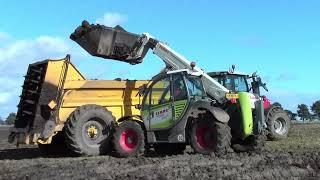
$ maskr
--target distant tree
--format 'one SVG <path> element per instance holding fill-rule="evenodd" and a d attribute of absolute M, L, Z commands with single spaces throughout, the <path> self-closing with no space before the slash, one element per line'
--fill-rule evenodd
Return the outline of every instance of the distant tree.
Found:
<path fill-rule="evenodd" d="M 278 106 L 282 107 L 282 106 L 279 102 L 275 102 L 271 105 L 274 106 Z"/>
<path fill-rule="evenodd" d="M 4 122 L 3 120 L 0 116 L 0 125 L 4 125 L 5 124 L 5 120 Z"/>
<path fill-rule="evenodd" d="M 314 102 L 311 107 L 312 112 L 319 118 L 320 118 L 320 100 L 319 100 L 315 102 Z"/>
<path fill-rule="evenodd" d="M 299 104 L 298 107 L 297 113 L 298 115 L 303 121 L 311 118 L 311 114 L 307 105 L 305 104 Z"/>
<path fill-rule="evenodd" d="M 296 120 L 297 114 L 292 112 L 293 111 L 287 110 L 284 111 L 287 113 L 291 120 Z"/>
<path fill-rule="evenodd" d="M 10 113 L 6 119 L 5 123 L 6 121 L 6 124 L 10 125 L 14 124 L 15 118 L 16 120 L 16 113 Z"/>

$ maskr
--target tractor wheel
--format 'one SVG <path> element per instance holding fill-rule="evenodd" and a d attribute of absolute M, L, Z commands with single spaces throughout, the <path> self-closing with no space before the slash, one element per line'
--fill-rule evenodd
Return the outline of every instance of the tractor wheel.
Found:
<path fill-rule="evenodd" d="M 140 155 L 144 153 L 145 140 L 144 133 L 141 127 L 137 122 L 131 121 L 126 121 L 122 123 L 117 127 L 116 127 L 115 131 L 113 135 L 113 147 L 117 156 L 120 157 L 129 157 L 136 156 Z"/>
<path fill-rule="evenodd" d="M 260 152 L 264 149 L 266 142 L 267 137 L 266 136 L 266 135 L 262 133 L 258 135 L 252 135 L 246 138 L 245 140 L 237 142 L 232 144 L 232 147 L 235 152 Z"/>
<path fill-rule="evenodd" d="M 186 146 L 185 144 L 177 143 L 158 143 L 153 145 L 155 152 L 160 155 L 174 155 L 183 154 L 186 148 Z"/>
<path fill-rule="evenodd" d="M 76 155 L 83 155 L 90 156 L 105 154 L 110 147 L 110 135 L 112 127 L 112 124 L 115 118 L 111 115 L 113 114 L 105 108 L 101 106 L 95 105 L 85 105 L 76 109 L 69 117 L 64 127 L 65 136 L 66 144 L 71 151 Z"/>
<path fill-rule="evenodd" d="M 215 153 L 216 154 L 223 154 L 227 153 L 230 149 L 231 139 L 230 127 L 227 124 L 223 123 L 213 120 L 209 119 L 211 120 L 200 120 L 196 121 L 193 123 L 189 137 L 190 137 L 190 142 L 191 146 L 194 150 L 196 153 L 207 154 Z"/>
<path fill-rule="evenodd" d="M 66 145 L 65 142 L 63 134 L 63 132 L 59 132 L 54 136 L 52 138 L 51 144 L 38 144 L 39 152 L 40 150 L 41 155 L 46 156 L 50 156 L 52 155 L 54 156 L 65 155 L 63 156 L 68 155 L 69 150 Z"/>
<path fill-rule="evenodd" d="M 281 108 L 279 107 L 275 108 L 270 108 L 267 119 L 267 127 L 269 131 L 268 138 L 268 139 L 273 140 L 277 140 L 286 138 L 288 134 L 290 127 L 290 119 L 286 112 Z"/>

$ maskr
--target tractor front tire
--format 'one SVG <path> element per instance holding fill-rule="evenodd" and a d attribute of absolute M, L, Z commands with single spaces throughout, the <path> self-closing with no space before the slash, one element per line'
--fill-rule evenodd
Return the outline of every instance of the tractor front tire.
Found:
<path fill-rule="evenodd" d="M 117 157 L 129 157 L 138 156 L 143 154 L 145 149 L 145 138 L 144 133 L 141 126 L 137 122 L 131 121 L 126 121 L 121 123 L 118 127 L 116 127 L 113 135 L 113 139 L 112 141 L 114 150 Z"/>
<path fill-rule="evenodd" d="M 218 155 L 224 154 L 230 151 L 231 139 L 231 135 L 230 128 L 228 124 L 224 123 L 211 119 L 207 120 L 198 120 L 194 122 L 191 128 L 190 134 L 189 135 L 191 147 L 193 148 L 196 153 L 207 154 L 209 154 L 214 153 Z"/>
<path fill-rule="evenodd" d="M 78 108 L 70 115 L 65 124 L 64 129 L 65 138 L 66 144 L 73 154 L 79 156 L 92 156 L 104 154 L 110 149 L 110 135 L 112 128 L 112 124 L 115 118 L 111 115 L 113 114 L 105 108 L 101 106 L 97 105 L 93 105 L 84 105 Z"/>
<path fill-rule="evenodd" d="M 277 108 L 270 108 L 270 112 L 266 113 L 268 114 L 267 121 L 268 135 L 268 139 L 273 140 L 278 140 L 286 138 L 288 135 L 288 134 L 290 127 L 290 119 L 286 112 L 281 108 L 279 107 L 275 107 Z"/>

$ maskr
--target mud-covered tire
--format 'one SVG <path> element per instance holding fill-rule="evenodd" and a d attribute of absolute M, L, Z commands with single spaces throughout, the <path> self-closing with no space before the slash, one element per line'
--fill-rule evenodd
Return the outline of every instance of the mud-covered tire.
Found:
<path fill-rule="evenodd" d="M 60 155 L 66 156 L 71 154 L 68 154 L 69 150 L 66 145 L 65 142 L 64 135 L 63 137 L 63 132 L 59 132 L 54 136 L 53 135 L 52 140 L 50 144 L 38 144 L 38 148 L 42 156 L 62 156 Z"/>
<path fill-rule="evenodd" d="M 118 157 L 131 157 L 141 155 L 144 153 L 145 147 L 145 138 L 143 130 L 141 126 L 137 122 L 131 121 L 125 121 L 115 128 L 112 141 L 113 146 L 115 154 Z"/>
<path fill-rule="evenodd" d="M 255 152 L 259 153 L 260 152 L 264 149 L 266 142 L 267 138 L 265 134 L 261 133 L 263 134 L 256 135 L 252 135 L 248 137 L 245 140 L 241 141 L 236 142 L 238 143 L 234 143 L 233 142 L 232 147 L 235 152 Z"/>
<path fill-rule="evenodd" d="M 262 134 L 254 136 L 254 138 L 252 144 L 252 151 L 256 152 L 260 152 L 264 150 L 266 143 L 267 138 L 266 135 Z"/>
<path fill-rule="evenodd" d="M 110 136 L 112 128 L 112 125 L 115 119 L 110 111 L 103 107 L 98 105 L 85 105 L 78 108 L 70 115 L 65 124 L 64 129 L 65 138 L 66 144 L 70 150 L 74 155 L 94 156 L 104 154 L 109 150 L 110 146 Z"/>
<path fill-rule="evenodd" d="M 209 119 L 211 120 L 201 120 L 195 121 L 192 125 L 191 130 L 189 134 L 191 148 L 192 147 L 196 153 L 207 154 L 209 154 L 214 153 L 219 155 L 224 154 L 230 151 L 231 140 L 231 136 L 230 127 L 225 123 L 219 122 L 215 120 Z"/>
<path fill-rule="evenodd" d="M 290 127 L 290 119 L 286 112 L 280 107 L 276 107 L 274 108 L 270 108 L 266 114 L 267 114 L 266 123 L 267 123 L 268 133 L 268 139 L 271 140 L 278 140 L 286 138 L 288 135 L 288 134 Z"/>
<path fill-rule="evenodd" d="M 186 148 L 186 144 L 176 143 L 158 143 L 153 145 L 155 152 L 160 155 L 176 155 L 183 154 Z"/>

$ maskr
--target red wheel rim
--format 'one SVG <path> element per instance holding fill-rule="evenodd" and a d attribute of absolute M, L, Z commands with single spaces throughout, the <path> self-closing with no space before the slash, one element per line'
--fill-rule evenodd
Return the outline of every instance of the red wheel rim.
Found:
<path fill-rule="evenodd" d="M 196 141 L 198 146 L 202 149 L 212 149 L 215 147 L 216 141 L 216 137 L 215 139 L 216 134 L 215 133 L 215 129 L 206 125 L 198 125 L 198 127 L 196 129 Z"/>
<path fill-rule="evenodd" d="M 124 151 L 129 152 L 131 152 L 137 147 L 138 143 L 138 136 L 136 132 L 130 129 L 127 129 L 121 133 L 121 136 L 119 141 L 120 145 Z"/>

